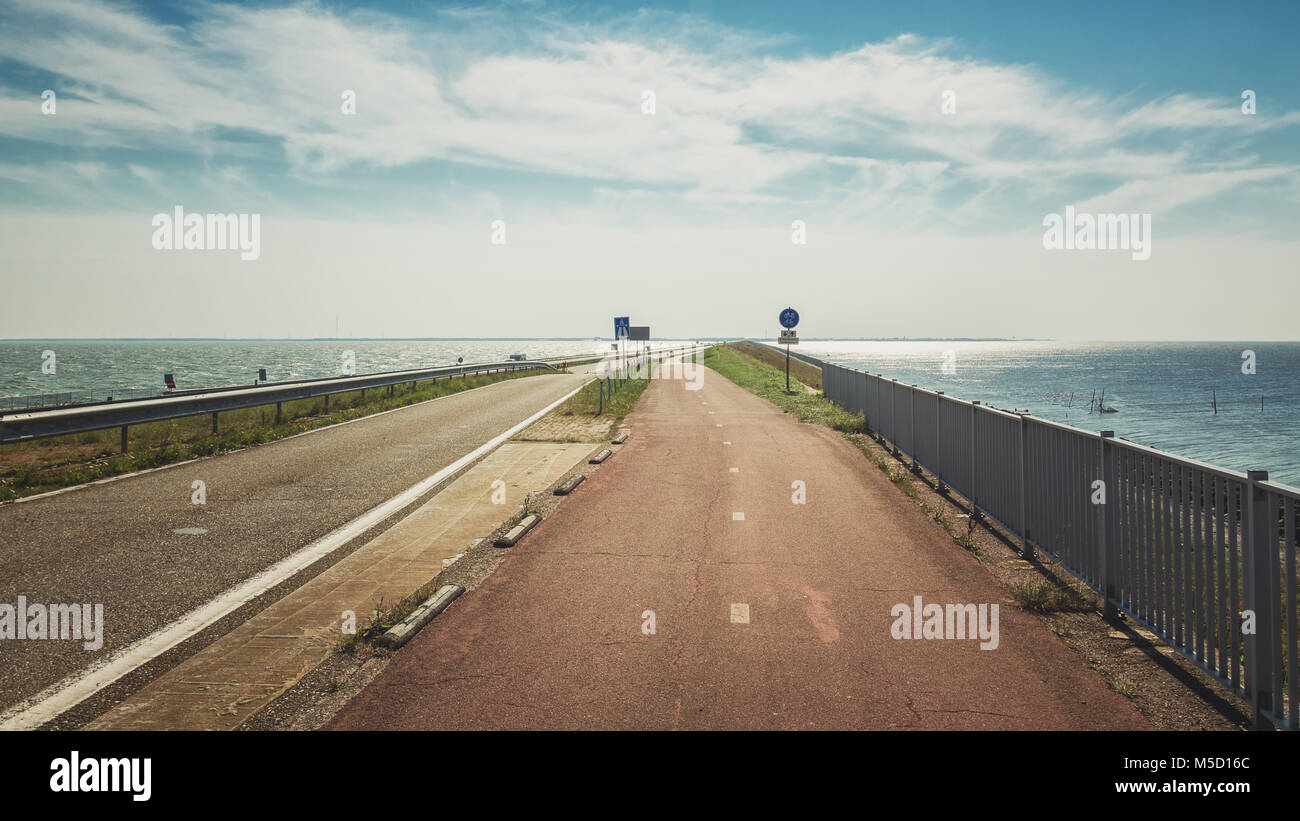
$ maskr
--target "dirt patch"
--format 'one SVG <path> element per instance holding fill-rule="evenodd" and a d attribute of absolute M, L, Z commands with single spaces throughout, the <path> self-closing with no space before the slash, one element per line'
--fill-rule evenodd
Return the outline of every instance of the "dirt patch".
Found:
<path fill-rule="evenodd" d="M 514 437 L 514 441 L 555 442 L 568 443 L 597 442 L 607 442 L 613 434 L 614 418 L 561 413 L 561 409 L 556 409 Z"/>

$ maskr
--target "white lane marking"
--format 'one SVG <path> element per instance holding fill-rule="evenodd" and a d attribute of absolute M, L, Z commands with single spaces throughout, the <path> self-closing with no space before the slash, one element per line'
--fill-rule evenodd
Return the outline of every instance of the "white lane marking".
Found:
<path fill-rule="evenodd" d="M 716 427 L 722 427 L 724 426 L 720 423 L 718 423 L 717 422 Z"/>
<path fill-rule="evenodd" d="M 488 453 L 580 391 L 581 386 L 449 465 L 256 575 L 142 639 L 116 651 L 103 661 L 95 663 L 0 713 L 0 730 L 33 729 L 56 717 L 143 664 L 162 654 L 341 547 L 414 501 L 447 478 Z"/>
<path fill-rule="evenodd" d="M 730 470 L 731 473 L 737 473 L 739 472 L 739 468 L 737 467 L 731 467 Z"/>
<path fill-rule="evenodd" d="M 712 411 L 707 411 L 708 415 L 714 415 L 714 412 Z"/>
<path fill-rule="evenodd" d="M 731 446 L 732 443 L 729 441 L 725 441 L 722 443 L 726 446 Z"/>
<path fill-rule="evenodd" d="M 256 446 L 245 447 L 175 463 L 122 474 L 7 501 L 0 502 L 0 506 L 19 504 L 78 491 L 94 486 L 113 483 L 164 470 L 168 470 L 219 457 L 243 452 L 252 448 L 270 445 L 329 430 L 421 406 L 427 403 L 464 395 L 490 388 L 512 380 L 493 383 L 372 414 L 312 429 Z"/>
<path fill-rule="evenodd" d="M 732 623 L 745 624 L 750 624 L 750 611 L 748 603 L 732 603 L 730 606 L 730 619 Z"/>
<path fill-rule="evenodd" d="M 189 528 L 180 528 L 173 531 L 175 534 L 182 535 L 202 535 L 208 533 L 207 528 L 195 527 Z"/>
<path fill-rule="evenodd" d="M 732 521 L 744 521 L 746 515 L 742 512 L 733 512 L 732 517 Z"/>

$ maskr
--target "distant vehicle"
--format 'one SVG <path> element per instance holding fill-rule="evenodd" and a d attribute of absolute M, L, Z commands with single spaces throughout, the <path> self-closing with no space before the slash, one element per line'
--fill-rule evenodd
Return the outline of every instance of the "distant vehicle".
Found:
<path fill-rule="evenodd" d="M 521 353 L 511 354 L 509 357 L 509 361 L 526 361 L 526 355 Z"/>

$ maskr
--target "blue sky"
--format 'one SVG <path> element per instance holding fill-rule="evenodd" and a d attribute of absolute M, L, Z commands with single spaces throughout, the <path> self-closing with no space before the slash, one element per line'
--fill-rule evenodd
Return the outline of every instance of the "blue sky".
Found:
<path fill-rule="evenodd" d="M 665 3 L 661 4 L 203 3 L 10 0 L 0 7 L 0 275 L 12 297 L 0 305 L 0 336 L 309 336 L 331 332 L 335 313 L 360 336 L 603 335 L 611 312 L 653 317 L 664 335 L 758 334 L 773 309 L 798 302 L 814 336 L 1057 336 L 1075 338 L 1296 338 L 1295 220 L 1300 191 L 1297 3 Z M 188 212 L 260 213 L 265 254 L 253 263 L 224 252 L 158 252 L 149 245 L 151 217 L 182 204 Z M 1068 205 L 1096 213 L 1151 213 L 1154 238 L 1152 259 L 1135 263 L 1127 252 L 1045 252 L 1042 219 Z M 488 242 L 493 220 L 508 225 L 505 246 Z M 41 113 L 42 90 L 57 92 L 57 114 Z M 342 90 L 356 91 L 356 115 L 340 112 Z M 807 245 L 790 243 L 794 220 L 807 224 Z M 1256 92 L 1256 114 L 1241 113 L 1242 90 Z M 655 283 L 623 296 L 614 282 Z M 954 92 L 955 112 L 940 111 L 943 92 Z M 655 93 L 655 113 L 642 110 L 644 91 Z"/>

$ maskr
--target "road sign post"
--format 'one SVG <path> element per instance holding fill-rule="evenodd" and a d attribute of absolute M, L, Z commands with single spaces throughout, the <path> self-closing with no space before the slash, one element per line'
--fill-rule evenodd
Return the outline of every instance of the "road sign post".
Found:
<path fill-rule="evenodd" d="M 626 350 L 626 343 L 631 334 L 630 321 L 629 317 L 614 317 L 615 338 L 619 351 L 617 370 L 621 373 L 626 366 L 625 362 Z"/>
<path fill-rule="evenodd" d="M 787 350 L 786 357 L 786 393 L 790 392 L 789 366 L 790 356 L 790 345 L 798 343 L 797 334 L 793 329 L 797 326 L 799 319 L 798 311 L 788 307 L 779 314 L 779 321 L 783 328 L 781 332 L 780 342 L 786 345 Z"/>

